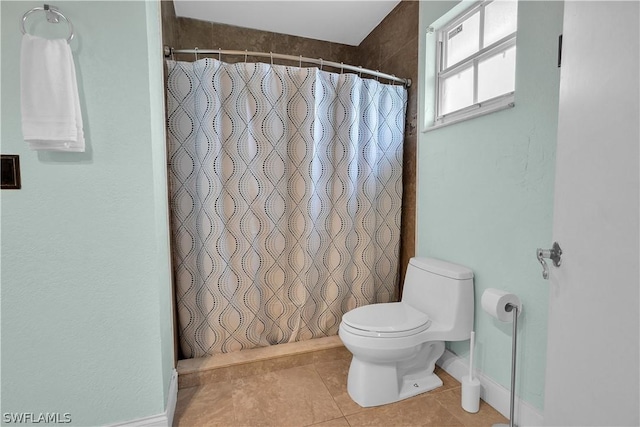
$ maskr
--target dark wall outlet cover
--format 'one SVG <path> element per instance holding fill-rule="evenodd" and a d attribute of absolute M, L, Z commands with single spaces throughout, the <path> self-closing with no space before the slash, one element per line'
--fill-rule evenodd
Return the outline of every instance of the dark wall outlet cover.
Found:
<path fill-rule="evenodd" d="M 21 189 L 21 183 L 20 174 L 19 155 L 6 155 L 2 154 L 1 157 L 0 169 L 1 181 L 0 189 Z"/>

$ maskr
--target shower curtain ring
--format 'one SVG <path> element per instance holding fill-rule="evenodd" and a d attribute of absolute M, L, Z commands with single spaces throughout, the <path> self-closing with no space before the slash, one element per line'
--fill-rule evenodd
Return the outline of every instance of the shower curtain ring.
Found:
<path fill-rule="evenodd" d="M 323 60 L 324 59 L 320 58 L 320 69 L 322 72 L 323 68 Z"/>
<path fill-rule="evenodd" d="M 198 47 L 195 47 L 194 52 L 195 50 L 195 59 L 197 62 L 198 58 Z"/>
<path fill-rule="evenodd" d="M 341 74 L 343 74 L 344 70 L 344 65 L 342 61 L 341 63 Z"/>
<path fill-rule="evenodd" d="M 219 48 L 218 51 L 218 60 L 221 61 L 221 48 Z"/>
<path fill-rule="evenodd" d="M 270 52 L 270 58 L 271 64 L 273 67 L 273 52 Z"/>
<path fill-rule="evenodd" d="M 362 73 L 363 67 L 361 66 L 359 66 L 360 72 L 359 70 L 359 75 L 360 79 L 362 77 Z"/>
<path fill-rule="evenodd" d="M 300 54 L 299 59 L 299 68 L 301 68 L 302 61 L 302 57 Z"/>
<path fill-rule="evenodd" d="M 247 53 L 248 53 L 247 49 L 245 49 L 245 65 L 247 62 Z"/>

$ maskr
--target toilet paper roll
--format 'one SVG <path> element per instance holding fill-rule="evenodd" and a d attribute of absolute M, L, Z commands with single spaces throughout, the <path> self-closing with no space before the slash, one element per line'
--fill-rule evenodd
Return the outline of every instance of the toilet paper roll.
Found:
<path fill-rule="evenodd" d="M 481 301 L 482 308 L 489 314 L 494 317 L 503 322 L 511 322 L 513 319 L 513 314 L 511 311 L 507 311 L 507 305 L 512 304 L 518 306 L 518 314 L 519 316 L 522 310 L 522 305 L 519 299 L 516 295 L 497 289 L 491 288 L 485 290 L 482 296 Z"/>

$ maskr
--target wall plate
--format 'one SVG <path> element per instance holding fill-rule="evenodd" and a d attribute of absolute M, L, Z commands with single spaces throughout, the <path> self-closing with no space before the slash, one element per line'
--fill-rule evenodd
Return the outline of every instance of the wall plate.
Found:
<path fill-rule="evenodd" d="M 1 175 L 0 185 L 0 189 L 21 189 L 21 184 L 19 158 L 19 155 L 4 155 L 0 155 L 0 177 Z"/>

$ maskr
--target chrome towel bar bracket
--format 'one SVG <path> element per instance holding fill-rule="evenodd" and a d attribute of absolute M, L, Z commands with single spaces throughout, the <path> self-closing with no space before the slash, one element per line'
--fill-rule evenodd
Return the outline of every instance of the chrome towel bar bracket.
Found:
<path fill-rule="evenodd" d="M 560 267 L 561 263 L 561 259 L 562 251 L 558 243 L 555 241 L 552 247 L 553 248 L 544 250 L 540 248 L 537 249 L 536 254 L 538 260 L 543 268 L 543 278 L 546 280 L 549 276 L 549 269 L 547 264 L 544 259 L 546 258 L 551 259 L 555 267 Z"/>
<path fill-rule="evenodd" d="M 33 13 L 39 11 L 45 11 L 46 13 L 47 21 L 50 23 L 59 23 L 61 18 L 65 20 L 69 28 L 69 35 L 66 39 L 68 43 L 73 39 L 74 35 L 74 31 L 73 26 L 70 20 L 63 14 L 59 11 L 57 7 L 46 4 L 42 7 L 36 7 L 31 9 L 24 14 L 21 19 L 20 23 L 20 27 L 22 34 L 27 34 L 25 27 L 25 23 L 28 17 Z"/>

